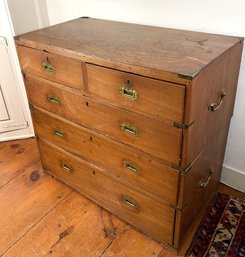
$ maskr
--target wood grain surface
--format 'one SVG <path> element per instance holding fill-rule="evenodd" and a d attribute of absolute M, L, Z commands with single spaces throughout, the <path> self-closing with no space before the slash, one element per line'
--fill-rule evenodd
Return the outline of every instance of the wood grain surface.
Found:
<path fill-rule="evenodd" d="M 116 68 L 121 66 L 125 70 L 133 72 L 140 73 L 161 77 L 178 80 L 178 74 L 182 74 L 190 76 L 194 76 L 204 67 L 229 48 L 243 39 L 240 38 L 188 31 L 147 26 L 88 18 L 78 18 L 78 19 L 40 30 L 22 35 L 18 39 L 18 44 L 24 44 L 33 47 L 45 49 L 48 51 L 57 52 L 67 55 L 74 55 L 84 61 L 95 63 Z M 69 44 L 69 50 L 65 50 Z"/>
<path fill-rule="evenodd" d="M 106 173 L 102 170 L 90 165 L 81 159 L 43 140 L 39 140 L 39 147 L 41 155 L 41 159 L 43 167 L 47 172 L 61 180 L 75 189 L 83 195 L 91 199 L 124 220 L 138 228 L 159 241 L 172 244 L 173 234 L 173 228 L 175 213 L 174 209 L 165 204 L 162 204 L 152 199 L 137 191 L 128 184 L 124 183 L 112 176 Z M 68 165 L 72 170 L 68 172 L 64 168 L 64 164 Z"/>
<path fill-rule="evenodd" d="M 28 72 L 55 82 L 61 83 L 70 87 L 82 90 L 84 87 L 83 70 L 81 62 L 70 58 L 61 57 L 61 56 L 45 52 L 46 51 L 40 51 L 25 47 L 18 47 L 18 52 L 20 60 L 23 73 Z M 46 71 L 43 66 L 44 64 L 51 65 L 54 70 L 54 72 Z"/>
<path fill-rule="evenodd" d="M 171 163 L 178 164 L 180 152 L 182 131 L 174 127 L 173 123 L 167 124 L 158 120 L 148 118 L 130 111 L 123 110 L 100 102 L 84 96 L 77 91 L 69 89 L 61 85 L 26 74 L 26 86 L 30 104 L 32 104 L 47 110 L 90 129 L 96 131 L 116 140 L 152 155 L 166 163 Z M 139 133 L 135 136 L 130 133 L 124 132 L 121 128 L 122 124 L 128 124 L 136 128 Z M 46 99 L 50 95 L 54 96 L 60 100 L 60 104 L 54 104 Z"/>
<path fill-rule="evenodd" d="M 30 166 L 27 170 L 22 160 L 25 159 L 30 163 L 35 162 L 39 158 L 37 154 L 37 146 L 34 139 L 27 139 L 0 143 L 0 152 L 1 160 L 9 160 L 10 155 L 13 162 L 7 161 L 1 163 L 1 171 L 6 170 L 11 174 L 12 170 L 20 169 L 20 172 L 0 190 L 1 207 L 0 212 L 0 226 L 1 236 L 0 241 L 1 257 L 45 257 L 49 256 L 62 257 L 92 257 L 96 256 L 111 257 L 174 257 L 178 256 L 155 241 L 140 233 L 111 214 L 75 192 L 67 195 L 70 189 L 66 189 L 66 194 L 58 194 L 56 201 L 53 197 L 49 197 L 52 190 L 60 188 L 60 193 L 63 192 L 65 186 L 56 181 L 46 174 L 42 174 L 39 163 Z M 179 256 L 183 256 L 188 248 L 201 216 L 200 216 L 188 235 L 179 252 Z M 245 199 L 245 194 L 220 184 L 219 191 L 223 193 L 227 193 L 241 199 Z M 27 145 L 32 146 L 32 151 L 25 151 L 21 154 L 12 152 L 11 156 L 9 149 L 13 144 L 21 146 Z M 38 206 L 41 199 L 46 208 Z M 55 200 L 57 204 L 54 205 Z"/>
<path fill-rule="evenodd" d="M 92 164 L 107 170 L 110 173 L 119 178 L 144 191 L 146 191 L 173 205 L 177 205 L 177 194 L 179 182 L 179 171 L 162 164 L 135 150 L 120 143 L 118 143 L 92 131 L 77 125 L 48 112 L 34 108 L 32 110 L 32 116 L 34 123 L 36 135 L 70 152 L 79 156 L 83 159 Z M 135 168 L 139 170 L 137 171 L 125 167 L 125 162 L 130 163 Z M 55 134 L 55 129 L 65 134 L 62 136 Z"/>
<path fill-rule="evenodd" d="M 154 117 L 160 120 L 169 120 L 170 124 L 174 122 L 182 123 L 183 119 L 185 94 L 185 87 L 180 85 L 151 79 L 144 77 L 133 75 L 129 73 L 112 70 L 93 65 L 87 64 L 86 68 L 88 88 L 88 92 L 90 95 L 107 103 L 112 104 L 125 109 L 145 115 L 151 118 Z M 121 87 L 129 88 L 136 91 L 136 99 L 131 99 L 121 95 L 120 92 Z"/>

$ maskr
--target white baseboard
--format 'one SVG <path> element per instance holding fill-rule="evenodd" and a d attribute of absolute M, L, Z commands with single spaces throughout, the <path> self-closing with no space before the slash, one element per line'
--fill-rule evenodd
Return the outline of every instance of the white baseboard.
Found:
<path fill-rule="evenodd" d="M 0 134 L 0 142 L 8 141 L 12 140 L 23 139 L 27 138 L 34 137 L 34 133 L 33 132 L 32 127 L 27 127 L 27 128 L 14 131 L 11 131 Z"/>
<path fill-rule="evenodd" d="M 222 171 L 221 178 L 221 182 L 235 189 L 245 193 L 245 172 L 243 171 L 237 170 L 231 167 L 224 165 Z"/>

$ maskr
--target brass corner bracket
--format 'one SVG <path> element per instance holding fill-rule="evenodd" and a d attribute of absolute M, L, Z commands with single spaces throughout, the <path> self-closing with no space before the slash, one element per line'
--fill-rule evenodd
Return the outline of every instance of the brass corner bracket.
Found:
<path fill-rule="evenodd" d="M 184 168 L 182 168 L 178 166 L 172 165 L 173 168 L 178 170 L 181 174 L 187 174 L 191 169 L 193 165 L 193 162 L 189 164 Z"/>
<path fill-rule="evenodd" d="M 192 121 L 188 124 L 174 122 L 174 127 L 178 128 L 179 129 L 188 129 L 190 127 L 194 124 L 195 120 Z"/>

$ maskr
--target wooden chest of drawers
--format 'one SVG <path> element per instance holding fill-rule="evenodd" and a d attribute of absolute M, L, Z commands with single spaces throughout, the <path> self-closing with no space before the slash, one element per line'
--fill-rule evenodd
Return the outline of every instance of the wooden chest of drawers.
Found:
<path fill-rule="evenodd" d="M 176 249 L 179 248 L 190 226 L 214 193 L 219 183 L 229 125 L 232 116 L 243 43 L 242 38 L 160 28 L 86 18 L 80 18 L 75 20 L 25 34 L 16 38 L 16 42 L 29 100 L 43 167 L 46 171 L 69 185 L 81 193 L 155 239 Z"/>

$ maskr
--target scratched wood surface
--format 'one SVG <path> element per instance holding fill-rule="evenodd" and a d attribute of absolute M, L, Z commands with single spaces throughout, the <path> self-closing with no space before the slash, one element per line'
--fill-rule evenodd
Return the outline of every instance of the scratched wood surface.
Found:
<path fill-rule="evenodd" d="M 66 257 L 149 257 L 177 257 L 174 253 L 134 229 L 92 202 L 51 177 L 51 176 L 43 174 L 39 160 L 38 150 L 34 139 L 27 139 L 0 143 L 0 232 L 0 256 L 5 257 L 41 257 L 45 256 Z M 187 249 L 201 217 L 200 216 L 191 232 L 188 236 L 180 251 L 180 255 L 183 256 Z M 219 191 L 244 199 L 244 194 L 222 185 L 221 184 Z"/>
<path fill-rule="evenodd" d="M 233 45 L 239 42 L 243 38 L 225 36 L 196 32 L 132 24 L 120 22 L 115 22 L 90 18 L 86 19 L 79 18 L 74 20 L 25 34 L 19 36 L 18 44 L 23 45 L 44 47 L 47 51 L 51 50 L 57 53 L 62 50 L 62 54 L 69 55 L 76 54 L 76 58 L 80 58 L 84 61 L 100 64 L 107 66 L 114 64 L 128 66 L 132 71 L 134 67 L 145 68 L 155 71 L 167 71 L 169 76 L 173 73 L 177 74 L 179 73 L 193 76 L 213 60 Z M 70 50 L 64 51 L 68 45 Z"/>

